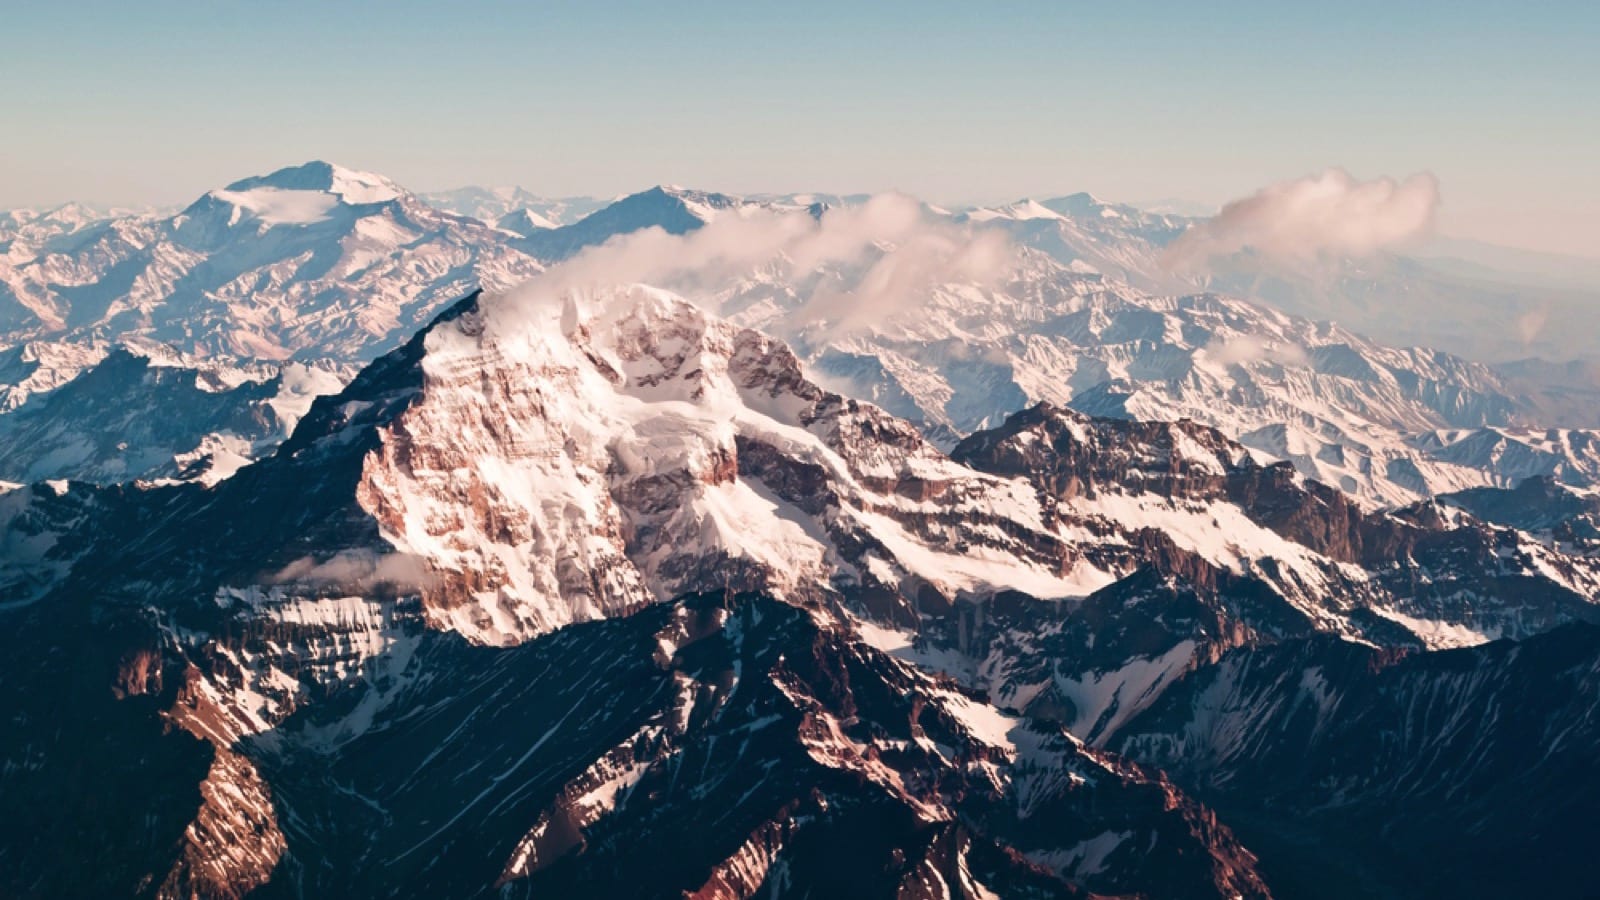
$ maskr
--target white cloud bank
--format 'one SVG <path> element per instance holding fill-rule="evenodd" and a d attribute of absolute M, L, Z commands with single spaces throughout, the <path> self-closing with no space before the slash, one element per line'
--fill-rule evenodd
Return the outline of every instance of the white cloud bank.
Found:
<path fill-rule="evenodd" d="M 1439 201 L 1438 181 L 1432 174 L 1418 173 L 1398 182 L 1387 177 L 1361 182 L 1337 167 L 1323 173 L 1269 186 L 1250 196 L 1225 205 L 1217 216 L 1188 230 L 1168 248 L 1166 262 L 1176 271 L 1204 269 L 1211 260 L 1250 250 L 1267 262 L 1293 266 L 1310 264 L 1326 258 L 1360 258 L 1423 238 L 1431 231 Z"/>
<path fill-rule="evenodd" d="M 858 206 L 830 209 L 818 218 L 805 212 L 756 209 L 723 215 L 687 234 L 673 235 L 656 227 L 618 236 L 542 273 L 487 308 L 489 322 L 507 324 L 526 319 L 529 310 L 573 297 L 581 300 L 617 286 L 644 283 L 675 290 L 691 300 L 714 293 L 757 270 L 775 266 L 787 275 L 804 274 L 823 266 L 842 276 L 814 289 L 794 319 L 834 332 L 870 327 L 916 307 L 935 284 L 958 282 L 987 285 L 999 280 L 1015 266 L 1015 251 L 999 231 L 968 229 L 927 215 L 917 200 L 900 194 L 881 194 Z"/>

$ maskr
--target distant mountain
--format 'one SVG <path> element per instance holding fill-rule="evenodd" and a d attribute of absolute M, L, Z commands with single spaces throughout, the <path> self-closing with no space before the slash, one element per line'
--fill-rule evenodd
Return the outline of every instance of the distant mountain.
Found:
<path fill-rule="evenodd" d="M 1585 370 L 1528 363 L 1494 372 L 1432 350 L 1393 350 L 1335 326 L 1280 316 L 1224 296 L 1151 293 L 1136 285 L 1173 287 L 1160 253 L 1192 220 L 1075 195 L 953 215 L 925 206 L 929 218 L 1002 231 L 1032 253 L 1010 284 L 973 294 L 964 284 L 931 285 L 923 305 L 867 333 L 821 332 L 804 307 L 814 291 L 850 273 L 757 273 L 734 289 L 695 300 L 789 341 L 828 384 L 915 421 L 944 446 L 1041 399 L 1100 415 L 1153 419 L 1191 418 L 1220 427 L 1266 459 L 1290 459 L 1303 472 L 1379 503 L 1398 503 L 1478 485 L 1512 485 L 1525 476 L 1561 470 L 1577 485 L 1596 475 L 1591 462 L 1473 452 L 1456 437 L 1483 428 L 1505 435 L 1561 423 L 1581 444 L 1593 415 L 1575 382 Z M 167 343 L 174 352 L 244 367 L 291 358 L 331 371 L 346 371 L 392 347 L 453 297 L 478 286 L 497 291 L 611 237 L 653 227 L 681 235 L 721 216 L 762 210 L 814 216 L 862 203 L 861 197 L 801 194 L 745 198 L 666 186 L 629 195 L 565 225 L 543 215 L 524 190 L 462 190 L 440 201 L 487 214 L 506 209 L 490 224 L 440 211 L 382 177 L 313 162 L 215 190 L 173 217 L 138 215 L 104 219 L 77 207 L 39 214 L 11 213 L 9 260 L 0 264 L 0 316 L 9 350 L 0 351 L 0 391 L 13 408 L 31 394 L 64 384 L 126 338 Z M 13 471 L 98 479 L 120 470 L 68 454 Z M 170 465 L 126 469 L 128 477 L 168 477 Z M 1270 284 L 1253 275 L 1245 292 L 1271 295 Z M 147 458 L 170 460 L 165 443 Z"/>
<path fill-rule="evenodd" d="M 503 235 L 481 222 L 437 211 L 384 178 L 317 162 L 242 181 L 208 193 L 172 217 L 144 216 L 104 220 L 36 245 L 14 247 L 0 271 L 0 322 L 11 340 L 145 337 L 196 355 L 224 355 L 254 359 L 369 359 L 406 337 L 448 299 L 480 285 L 507 288 L 541 269 L 537 261 L 508 246 Z"/>
<path fill-rule="evenodd" d="M 1448 430 L 1420 435 L 1412 442 L 1434 459 L 1466 467 L 1495 472 L 1497 486 L 1511 487 L 1531 478 L 1550 478 L 1569 486 L 1586 487 L 1600 483 L 1600 434 L 1588 430 L 1483 428 L 1462 430 Z"/>
<path fill-rule="evenodd" d="M 526 237 L 559 227 L 556 223 L 530 210 L 518 209 L 507 213 L 493 220 L 496 227 Z"/>
<path fill-rule="evenodd" d="M 1600 495 L 1592 490 L 1577 490 L 1563 485 L 1548 475 L 1528 478 L 1512 488 L 1476 488 L 1441 496 L 1440 503 L 1464 510 L 1480 520 L 1506 525 L 1528 532 L 1545 536 L 1551 541 L 1575 545 L 1582 545 L 1600 536 Z"/>
<path fill-rule="evenodd" d="M 806 207 L 784 205 L 776 201 L 749 200 L 731 195 L 685 189 L 674 186 L 659 186 L 626 196 L 569 225 L 530 234 L 520 246 L 539 259 L 553 262 L 566 259 L 589 247 L 603 243 L 614 236 L 628 234 L 650 228 L 658 228 L 670 234 L 684 234 L 699 228 L 721 215 L 756 209 L 780 209 L 799 211 Z"/>
<path fill-rule="evenodd" d="M 1511 387 L 1527 398 L 1537 410 L 1536 417 L 1541 424 L 1551 427 L 1580 428 L 1595 428 L 1600 407 L 1600 360 L 1591 358 L 1560 361 L 1553 361 L 1530 357 L 1497 364 L 1496 369 Z"/>
<path fill-rule="evenodd" d="M 25 482 L 67 477 L 104 483 L 156 478 L 198 480 L 209 483 L 229 476 L 241 466 L 270 451 L 286 438 L 316 396 L 337 391 L 350 373 L 331 362 L 236 365 L 183 357 L 162 346 L 131 343 L 115 345 L 61 386 L 0 417 L 0 479 Z"/>
<path fill-rule="evenodd" d="M 1600 291 L 1548 287 L 1496 271 L 1472 276 L 1445 271 L 1430 261 L 1401 256 L 1380 255 L 1367 260 L 1332 264 L 1315 273 L 1286 272 L 1243 255 L 1217 264 L 1205 284 L 1210 289 L 1255 300 L 1293 314 L 1331 321 L 1388 343 L 1434 347 L 1485 362 L 1497 363 L 1534 356 L 1562 360 L 1593 355 L 1586 336 L 1600 326 Z"/>
<path fill-rule="evenodd" d="M 377 175 L 311 162 L 213 190 L 176 214 L 65 208 L 0 214 L 0 773 L 0 797 L 25 814 L 0 817 L 0 895 L 196 897 L 1140 897 L 1163 898 L 1576 896 L 1587 890 L 1600 782 L 1593 773 L 1600 625 L 1600 435 L 1549 416 L 1585 412 L 1587 367 L 1528 359 L 1494 368 L 1430 347 L 1395 347 L 1334 324 L 1170 280 L 1161 253 L 1192 221 L 1078 195 L 961 212 L 902 203 L 897 239 L 851 234 L 851 253 L 789 255 L 725 277 L 508 288 L 598 245 L 647 228 L 673 235 L 777 214 L 796 233 L 871 218 L 863 197 L 800 194 L 745 197 L 662 186 L 596 205 L 472 188 L 424 199 Z M 1315 313 L 1320 296 L 1378 319 L 1394 288 L 1431 298 L 1454 283 L 1422 262 L 1392 259 L 1339 268 L 1340 282 L 1241 280 L 1242 290 Z M 1466 293 L 1460 337 L 1507 326 L 1485 296 Z M 964 251 L 996 265 L 917 267 L 917 254 Z"/>
<path fill-rule="evenodd" d="M 1169 291 L 1195 287 L 1174 277 L 1162 263 L 1161 253 L 1194 221 L 1180 216 L 1151 213 L 1126 205 L 1106 203 L 1085 192 L 1042 201 L 1024 200 L 999 208 L 979 208 L 962 213 L 956 218 L 982 226 L 1000 229 L 1019 244 L 1038 250 L 1078 272 L 1097 273 L 1146 291 Z"/>
<path fill-rule="evenodd" d="M 1362 260 L 1326 260 L 1307 269 L 1278 266 L 1248 251 L 1219 260 L 1198 272 L 1175 272 L 1164 255 L 1169 244 L 1200 219 L 1170 210 L 1157 212 L 1079 194 L 1045 201 L 1024 200 L 1004 207 L 974 209 L 961 214 L 968 221 L 1002 229 L 1018 243 L 1038 249 L 1059 262 L 1085 272 L 1097 272 L 1147 292 L 1167 294 L 1205 290 L 1245 299 L 1315 321 L 1329 321 L 1388 345 L 1432 347 L 1484 362 L 1497 363 L 1534 355 L 1561 361 L 1594 354 L 1585 337 L 1600 327 L 1600 263 L 1441 240 L 1406 254 L 1381 254 Z M 1600 428 L 1592 411 L 1585 420 L 1569 424 Z M 1461 253 L 1477 262 L 1463 262 Z"/>
<path fill-rule="evenodd" d="M 496 222 L 512 214 L 523 213 L 537 220 L 550 223 L 549 227 L 570 224 L 610 204 L 615 198 L 574 197 L 554 198 L 537 195 L 521 187 L 493 188 L 471 186 L 447 191 L 424 192 L 418 195 L 422 201 L 442 210 L 488 222 Z"/>
<path fill-rule="evenodd" d="M 1290 460 L 1302 473 L 1379 502 L 1396 503 L 1481 484 L 1510 484 L 1537 471 L 1501 456 L 1445 453 L 1438 441 L 1416 437 L 1452 428 L 1510 427 L 1537 421 L 1536 409 L 1487 368 L 1436 351 L 1385 347 L 1338 327 L 1294 318 L 1220 295 L 1153 296 L 1031 252 L 1007 282 L 1000 285 L 941 284 L 932 286 L 918 304 L 845 332 L 815 321 L 807 304 L 816 283 L 757 275 L 706 302 L 735 319 L 789 340 L 827 384 L 850 395 L 864 397 L 916 422 L 946 446 L 972 431 L 996 425 L 1017 409 L 1043 400 L 1097 415 L 1147 420 L 1194 419 L 1220 428 L 1266 459 Z M 1586 466 L 1568 467 L 1579 478 Z"/>
<path fill-rule="evenodd" d="M 1485 242 L 1444 236 L 1437 236 L 1426 244 L 1414 250 L 1413 255 L 1442 270 L 1466 276 L 1508 278 L 1555 288 L 1600 290 L 1600 258 L 1575 256 L 1505 247 Z"/>

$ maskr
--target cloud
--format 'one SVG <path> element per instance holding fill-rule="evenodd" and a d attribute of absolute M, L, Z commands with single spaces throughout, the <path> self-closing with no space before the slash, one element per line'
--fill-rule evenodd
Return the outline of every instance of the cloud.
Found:
<path fill-rule="evenodd" d="M 1416 240 L 1430 233 L 1439 201 L 1438 181 L 1431 174 L 1419 173 L 1398 182 L 1387 177 L 1364 182 L 1335 167 L 1322 173 L 1269 186 L 1248 197 L 1228 203 L 1215 217 L 1188 230 L 1169 247 L 1164 261 L 1175 271 L 1203 270 L 1213 260 L 1251 249 L 1267 263 L 1294 266 L 1310 264 L 1326 258 L 1359 258 Z"/>
<path fill-rule="evenodd" d="M 320 562 L 309 556 L 300 558 L 262 579 L 269 584 L 292 583 L 317 587 L 342 587 L 365 588 L 380 585 L 389 585 L 402 588 L 425 587 L 432 577 L 420 558 L 404 554 L 380 555 L 371 551 L 352 550 L 340 552 Z"/>
<path fill-rule="evenodd" d="M 1521 314 L 1515 321 L 1515 326 L 1524 348 L 1529 347 L 1543 331 L 1548 323 L 1550 311 L 1547 304 Z"/>
<path fill-rule="evenodd" d="M 857 206 L 828 209 L 820 218 L 803 211 L 749 209 L 721 216 L 688 234 L 674 235 L 656 227 L 618 236 L 550 269 L 512 291 L 485 311 L 490 324 L 525 321 L 532 306 L 547 309 L 569 299 L 584 300 L 618 286 L 644 283 L 673 290 L 689 299 L 704 301 L 759 270 L 775 268 L 787 280 L 825 267 L 829 275 L 813 283 L 793 321 L 834 331 L 867 328 L 914 308 L 934 285 L 953 282 L 986 285 L 1002 277 L 1014 265 L 1014 250 L 1001 232 L 977 231 L 929 216 L 915 199 L 899 194 L 880 194 Z"/>
<path fill-rule="evenodd" d="M 1304 349 L 1296 344 L 1277 341 L 1270 341 L 1251 335 L 1242 335 L 1226 341 L 1216 340 L 1204 347 L 1205 358 L 1222 366 L 1229 366 L 1264 361 L 1290 367 L 1305 367 L 1311 364 Z"/>

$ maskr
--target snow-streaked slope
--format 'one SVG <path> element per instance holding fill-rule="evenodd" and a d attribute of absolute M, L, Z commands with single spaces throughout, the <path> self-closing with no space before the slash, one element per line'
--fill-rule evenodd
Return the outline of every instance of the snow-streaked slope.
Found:
<path fill-rule="evenodd" d="M 571 621 L 608 616 L 690 590 L 726 585 L 767 590 L 796 599 L 852 588 L 884 591 L 904 598 L 1010 588 L 1051 596 L 1081 592 L 1072 567 L 1029 491 L 955 465 L 903 424 L 806 383 L 788 349 L 754 332 L 732 326 L 663 291 L 637 286 L 568 306 L 491 301 L 483 313 L 440 326 L 428 337 L 420 395 L 383 435 L 383 451 L 367 463 L 359 496 L 397 550 L 423 559 L 445 581 L 433 608 L 455 628 L 485 643 L 515 641 Z M 1019 537 L 984 533 L 997 518 L 1009 520 Z"/>
<path fill-rule="evenodd" d="M 1591 487 L 1600 483 L 1600 434 L 1593 430 L 1568 429 L 1502 428 L 1450 429 L 1417 435 L 1412 443 L 1433 458 L 1468 468 L 1492 472 L 1496 477 L 1495 486 L 1512 487 L 1529 478 L 1552 478 L 1564 484 L 1577 487 Z"/>
<path fill-rule="evenodd" d="M 1110 745 L 1148 765 L 1157 765 L 1202 797 L 1226 802 L 1236 819 L 1253 823 L 1241 835 L 1259 851 L 1265 872 L 1297 871 L 1310 896 L 1427 896 L 1431 897 L 1578 896 L 1588 892 L 1593 870 L 1586 849 L 1595 831 L 1589 814 L 1600 791 L 1590 774 L 1600 692 L 1600 628 L 1573 626 L 1524 640 L 1404 657 L 1320 638 L 1233 651 L 1185 676 L 1155 705 L 1123 726 Z M 1297 851 L 1309 843 L 1335 849 L 1332 858 L 1315 859 Z M 1496 827 L 1513 819 L 1526 827 Z"/>
<path fill-rule="evenodd" d="M 1131 206 L 1107 203 L 1085 192 L 1046 200 L 1025 199 L 1000 207 L 981 207 L 957 214 L 957 218 L 985 228 L 1001 230 L 1020 245 L 1039 250 L 1073 271 L 1100 274 L 1142 290 L 1170 290 L 1184 284 L 1162 265 L 1162 250 L 1194 222 L 1186 217 L 1147 212 Z"/>
<path fill-rule="evenodd" d="M 1189 418 L 1219 427 L 1268 459 L 1290 459 L 1302 472 L 1378 503 L 1395 503 L 1506 478 L 1488 458 L 1470 465 L 1431 454 L 1410 436 L 1439 428 L 1513 424 L 1525 411 L 1489 369 L 1432 350 L 1388 348 L 1346 331 L 1216 295 L 1157 297 L 1061 266 L 1037 254 L 1026 254 L 1010 280 L 998 285 L 943 284 L 932 287 L 921 301 L 861 328 L 837 330 L 817 321 L 808 303 L 818 284 L 757 277 L 709 301 L 737 320 L 792 340 L 819 378 L 833 388 L 877 401 L 893 412 L 917 421 L 945 442 L 998 422 L 1015 409 L 1042 400 L 1102 415 L 1159 421 Z"/>
<path fill-rule="evenodd" d="M 425 322 L 440 305 L 479 285 L 505 288 L 539 271 L 539 263 L 508 245 L 511 236 L 476 220 L 441 212 L 383 177 L 317 161 L 235 183 L 206 194 L 172 217 L 151 214 L 101 220 L 42 242 L 13 242 L 0 266 L 0 319 L 11 343 L 33 338 L 148 337 L 200 355 L 228 355 L 257 359 L 332 358 L 348 362 L 367 360 L 393 346 Z"/>
<path fill-rule="evenodd" d="M 1363 512 L 1337 491 L 1303 482 L 1288 465 L 1261 467 L 1243 447 L 1195 423 L 1145 425 L 1042 408 L 1012 419 L 1004 433 L 976 436 L 949 459 L 902 420 L 817 387 L 785 346 L 656 288 L 630 286 L 556 300 L 514 295 L 465 303 L 403 349 L 368 368 L 341 395 L 320 399 L 276 456 L 221 485 L 210 505 L 217 515 L 288 485 L 321 484 L 317 505 L 290 508 L 281 537 L 249 539 L 277 549 L 276 565 L 238 563 L 229 586 L 296 584 L 315 595 L 334 573 L 404 570 L 420 592 L 429 622 L 487 644 L 513 644 L 569 623 L 619 615 L 686 592 L 729 588 L 767 591 L 792 602 L 848 606 L 877 621 L 918 628 L 1006 596 L 1048 618 L 1066 602 L 1117 603 L 1154 569 L 1215 600 L 1219 627 L 1241 636 L 1324 630 L 1379 643 L 1419 643 L 1448 625 L 1507 635 L 1586 615 L 1597 586 L 1593 563 L 1530 537 L 1420 510 L 1403 517 Z M 300 536 L 326 528 L 339 537 L 306 556 Z"/>
<path fill-rule="evenodd" d="M 61 479 L 105 483 L 162 478 L 215 482 L 278 446 L 318 395 L 337 392 L 352 372 L 336 364 L 295 362 L 239 364 L 190 357 L 157 343 L 132 340 L 111 347 L 52 344 L 27 345 L 13 359 L 38 366 L 12 388 L 10 396 L 23 401 L 0 417 L 0 473 L 19 481 Z M 83 353 L 56 353 L 64 348 L 82 349 Z"/>
<path fill-rule="evenodd" d="M 1506 484 L 1531 471 L 1516 454 L 1469 452 L 1414 435 L 1453 430 L 1534 425 L 1538 413 L 1492 372 L 1433 351 L 1386 348 L 1335 326 L 1316 324 L 1215 295 L 1169 297 L 1136 289 L 1154 280 L 1136 276 L 1187 221 L 1075 195 L 956 215 L 924 206 L 928 219 L 1002 231 L 1032 252 L 1002 285 L 929 284 L 920 300 L 864 329 L 818 319 L 810 301 L 838 288 L 840 273 L 761 270 L 734 287 L 694 284 L 690 297 L 738 323 L 763 329 L 793 344 L 820 381 L 915 421 L 943 445 L 1040 399 L 1100 414 L 1164 420 L 1188 417 L 1220 426 L 1266 458 L 1292 460 L 1300 470 L 1378 503 L 1392 504 L 1484 484 Z M 445 301 L 475 285 L 503 289 L 552 261 L 643 228 L 683 234 L 723 217 L 780 211 L 813 218 L 861 198 L 802 194 L 747 198 L 665 186 L 630 195 L 565 224 L 539 211 L 526 191 L 470 191 L 439 201 L 496 218 L 498 227 L 435 210 L 384 178 L 315 162 L 214 190 L 177 216 L 97 219 L 86 211 L 60 210 L 56 227 L 32 216 L 35 238 L 13 241 L 0 274 L 0 315 L 9 352 L 43 359 L 0 381 L 10 406 L 29 391 L 60 384 L 105 351 L 102 342 L 132 335 L 155 337 L 186 351 L 245 358 L 363 362 L 397 343 Z"/>
<path fill-rule="evenodd" d="M 1107 742 L 1159 705 L 1178 683 L 1231 651 L 1324 637 L 1396 651 L 1462 637 L 1519 636 L 1596 614 L 1600 582 L 1588 545 L 1491 526 L 1432 503 L 1374 513 L 1197 423 L 1136 423 L 1039 405 L 942 453 L 906 422 L 818 387 L 786 346 L 656 287 L 629 286 L 466 299 L 309 410 L 277 453 L 212 486 L 15 488 L 0 494 L 0 527 L 21 564 L 0 572 L 10 646 L 65 647 L 61 652 L 6 654 L 10 709 L 27 706 L 37 684 L 68 683 L 71 704 L 103 723 L 112 697 L 145 698 L 118 709 L 162 715 L 117 745 L 167 765 L 195 739 L 212 745 L 192 779 L 202 799 L 150 820 L 178 827 L 158 870 L 174 883 L 270 883 L 284 858 L 313 863 L 318 885 L 358 889 L 397 867 L 437 888 L 539 885 L 557 892 L 607 873 L 621 848 L 688 852 L 664 821 L 690 821 L 711 807 L 744 817 L 693 832 L 722 841 L 685 884 L 754 883 L 782 857 L 795 828 L 872 804 L 919 834 L 966 819 L 1034 864 L 1018 870 L 1096 891 L 1174 893 L 1174 885 L 1221 885 L 1223 897 L 1253 891 L 1253 868 L 1220 826 L 1169 782 L 1082 744 Z M 72 761 L 101 752 L 93 734 L 29 728 L 0 741 L 6 755 L 44 746 Z M 393 855 L 384 868 L 329 868 L 345 822 Z M 954 843 L 948 866 L 911 866 L 917 877 L 995 878 Z M 151 809 L 94 770 L 99 805 Z M 112 661 L 113 690 L 91 678 L 59 678 L 82 659 Z M 903 833 L 871 815 L 848 838 Z M 457 839 L 493 821 L 496 846 Z M 57 772 L 21 766 L 32 791 Z M 65 832 L 76 847 L 105 839 L 80 827 Z"/>
<path fill-rule="evenodd" d="M 1390 648 L 1439 648 L 1529 636 L 1571 621 L 1600 621 L 1600 541 L 1574 533 L 1528 532 L 1490 525 L 1428 502 L 1398 511 L 1363 512 L 1346 494 L 1297 476 L 1287 464 L 1259 467 L 1244 448 L 1195 423 L 1142 423 L 1088 418 L 1070 411 L 1041 406 L 1014 417 L 1001 429 L 977 434 L 956 447 L 955 459 L 996 475 L 1028 478 L 1063 528 L 1104 558 L 1134 558 L 1140 564 L 1088 595 L 1062 604 L 1032 602 L 1001 594 L 969 596 L 950 616 L 922 623 L 921 632 L 864 626 L 875 645 L 958 678 L 999 705 L 1057 719 L 1082 739 L 1101 743 L 1191 670 L 1236 647 L 1270 644 L 1328 632 L 1347 641 Z M 1475 497 L 1470 508 L 1493 509 L 1494 498 Z"/>
<path fill-rule="evenodd" d="M 1108 203 L 1085 193 L 1042 201 L 1024 200 L 1003 207 L 981 207 L 958 214 L 983 227 L 994 228 L 1078 271 L 1098 272 L 1139 289 L 1159 293 L 1182 293 L 1202 290 L 1246 299 L 1299 317 L 1334 322 L 1386 344 L 1427 346 L 1495 364 L 1535 356 L 1561 361 L 1594 356 L 1588 338 L 1600 325 L 1593 278 L 1553 283 L 1506 263 L 1470 266 L 1454 265 L 1421 247 L 1416 256 L 1383 252 L 1359 259 L 1325 258 L 1290 267 L 1250 250 L 1211 260 L 1204 269 L 1176 269 L 1165 256 L 1167 247 L 1186 230 L 1208 217 Z M 1568 406 L 1563 412 L 1577 417 L 1562 423 L 1585 428 L 1600 425 L 1593 412 Z M 1546 399 L 1559 405 L 1569 385 L 1559 383 Z"/>

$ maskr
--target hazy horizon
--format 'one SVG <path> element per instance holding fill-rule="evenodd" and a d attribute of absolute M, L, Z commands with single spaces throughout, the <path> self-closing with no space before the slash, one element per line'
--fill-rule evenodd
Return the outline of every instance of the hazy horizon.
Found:
<path fill-rule="evenodd" d="M 1252 2 L 1216 9 L 1161 2 L 1125 8 L 1026 3 L 976 10 L 950 4 L 755 8 L 719 3 L 690 14 L 635 3 L 533 10 L 497 1 L 442 7 L 406 1 L 377 8 L 305 3 L 219 7 L 187 0 L 143 5 L 34 6 L 10 11 L 0 71 L 13 88 L 0 103 L 11 138 L 0 152 L 0 208 L 48 205 L 71 199 L 122 205 L 177 204 L 233 180 L 317 157 L 384 174 L 419 192 L 470 184 L 519 184 L 549 196 L 609 195 L 663 182 L 737 193 L 902 191 L 937 202 L 986 202 L 1086 191 L 1123 202 L 1168 197 L 1214 207 L 1272 184 L 1339 166 L 1364 179 L 1431 173 L 1441 185 L 1440 232 L 1515 247 L 1589 256 L 1600 250 L 1600 123 L 1592 113 L 1600 10 L 1573 4 L 1537 12 L 1482 3 L 1386 5 L 1350 0 L 1311 10 Z"/>

